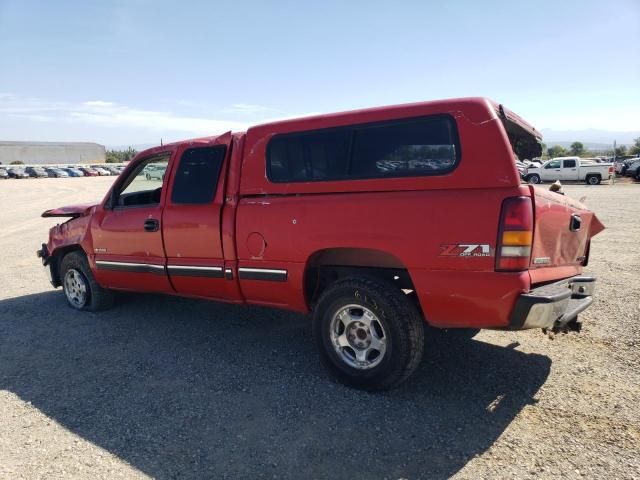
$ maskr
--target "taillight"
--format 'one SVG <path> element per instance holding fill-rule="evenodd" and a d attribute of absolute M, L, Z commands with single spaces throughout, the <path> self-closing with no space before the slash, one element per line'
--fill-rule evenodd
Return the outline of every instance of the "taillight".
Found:
<path fill-rule="evenodd" d="M 530 197 L 510 197 L 503 201 L 500 219 L 496 251 L 496 271 L 520 271 L 525 270 L 529 267 L 533 234 L 533 205 Z"/>

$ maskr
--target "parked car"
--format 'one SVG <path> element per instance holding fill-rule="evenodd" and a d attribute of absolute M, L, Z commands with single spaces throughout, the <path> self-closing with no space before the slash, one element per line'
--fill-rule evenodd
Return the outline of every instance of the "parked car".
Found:
<path fill-rule="evenodd" d="M 120 170 L 115 166 L 108 165 L 103 168 L 106 170 L 111 174 L 114 175 L 118 175 L 120 174 Z"/>
<path fill-rule="evenodd" d="M 80 169 L 86 177 L 87 176 L 99 176 L 99 173 L 94 170 L 94 169 L 87 167 L 80 167 Z"/>
<path fill-rule="evenodd" d="M 95 311 L 113 303 L 112 290 L 143 291 L 212 299 L 238 304 L 264 305 L 313 314 L 311 329 L 323 363 L 340 381 L 367 390 L 390 389 L 405 381 L 421 362 L 426 324 L 459 332 L 468 339 L 481 328 L 516 330 L 534 328 L 563 329 L 576 327 L 576 316 L 592 303 L 595 279 L 581 274 L 588 261 L 590 239 L 604 228 L 593 212 L 577 201 L 539 187 L 522 184 L 512 154 L 525 158 L 540 155 L 540 133 L 517 115 L 488 99 L 472 98 L 410 104 L 280 121 L 249 128 L 247 132 L 174 143 L 149 149 L 137 155 L 99 203 L 54 208 L 43 213 L 43 217 L 71 217 L 67 222 L 50 229 L 48 241 L 39 251 L 54 287 L 62 286 L 68 304 L 74 309 Z M 137 179 L 154 170 L 167 170 L 163 182 L 151 184 Z"/>
<path fill-rule="evenodd" d="M 29 178 L 29 174 L 22 168 L 18 168 L 14 167 L 15 168 L 8 168 L 7 172 L 10 178 L 14 178 L 19 179 Z"/>
<path fill-rule="evenodd" d="M 47 171 L 50 177 L 61 178 L 65 178 L 69 176 L 69 174 L 65 171 L 63 169 L 59 168 L 55 167 L 57 168 L 49 168 Z"/>
<path fill-rule="evenodd" d="M 91 166 L 92 169 L 98 173 L 98 175 L 103 176 L 107 176 L 111 175 L 111 172 L 110 172 L 101 166 Z"/>
<path fill-rule="evenodd" d="M 163 180 L 165 174 L 166 166 L 156 165 L 149 165 L 144 168 L 144 175 L 147 180 Z"/>
<path fill-rule="evenodd" d="M 48 175 L 44 168 L 40 167 L 27 167 L 26 166 L 25 171 L 30 177 L 37 178 L 46 178 Z"/>
<path fill-rule="evenodd" d="M 533 184 L 538 184 L 547 181 L 553 182 L 557 180 L 564 181 L 584 181 L 590 185 L 595 185 L 600 184 L 603 179 L 608 179 L 614 174 L 613 164 L 607 164 L 584 161 L 578 157 L 558 157 L 545 162 L 541 167 L 537 168 L 529 167 L 525 176 L 525 180 Z"/>
<path fill-rule="evenodd" d="M 636 158 L 631 158 L 619 160 L 618 159 L 615 163 L 615 172 L 622 176 L 626 176 L 627 168 L 628 170 L 629 166 L 640 159 L 639 157 L 634 157 Z"/>
<path fill-rule="evenodd" d="M 80 170 L 81 169 L 68 167 L 63 170 L 66 171 L 70 177 L 83 177 L 84 175 L 84 173 Z"/>
<path fill-rule="evenodd" d="M 10 178 L 9 175 L 6 170 L 2 169 L 0 169 L 0 179 L 6 179 Z"/>
<path fill-rule="evenodd" d="M 533 168 L 537 168 L 541 166 L 542 164 L 541 162 L 535 159 L 533 160 L 526 160 L 526 159 L 522 161 L 527 168 L 531 167 Z"/>
<path fill-rule="evenodd" d="M 625 172 L 625 176 L 633 177 L 636 180 L 640 181 L 640 159 L 637 159 L 637 160 L 629 164 Z"/>
<path fill-rule="evenodd" d="M 518 160 L 516 160 L 515 163 L 521 178 L 525 178 L 524 177 L 526 174 L 528 166 L 522 162 Z"/>

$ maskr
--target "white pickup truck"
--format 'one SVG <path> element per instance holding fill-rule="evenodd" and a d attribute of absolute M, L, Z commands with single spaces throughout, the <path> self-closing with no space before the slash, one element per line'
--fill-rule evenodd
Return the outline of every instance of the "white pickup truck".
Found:
<path fill-rule="evenodd" d="M 581 159 L 578 157 L 556 157 L 544 163 L 538 168 L 530 168 L 523 174 L 523 178 L 530 183 L 537 184 L 547 181 L 553 182 L 557 180 L 564 181 L 584 181 L 590 185 L 595 185 L 600 184 L 602 180 L 609 179 L 614 173 L 614 168 L 612 163 L 598 163 Z"/>

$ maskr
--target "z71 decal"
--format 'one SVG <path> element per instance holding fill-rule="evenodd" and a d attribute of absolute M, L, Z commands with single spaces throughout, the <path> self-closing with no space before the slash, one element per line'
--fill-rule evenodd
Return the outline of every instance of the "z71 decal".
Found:
<path fill-rule="evenodd" d="M 488 257 L 493 256 L 491 246 L 488 244 L 470 244 L 460 243 L 458 244 L 440 245 L 441 250 L 440 255 L 441 256 L 470 257 Z"/>

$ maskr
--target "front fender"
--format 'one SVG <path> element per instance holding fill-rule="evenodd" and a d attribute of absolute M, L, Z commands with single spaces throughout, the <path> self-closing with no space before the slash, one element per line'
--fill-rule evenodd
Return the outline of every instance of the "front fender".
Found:
<path fill-rule="evenodd" d="M 59 270 L 60 262 L 66 253 L 77 250 L 82 250 L 88 258 L 91 252 L 90 227 L 91 216 L 85 216 L 70 220 L 64 223 L 52 227 L 49 232 L 49 238 L 46 247 L 48 254 L 44 261 L 45 265 L 51 264 L 52 274 L 52 282 L 56 285 L 60 285 Z"/>

